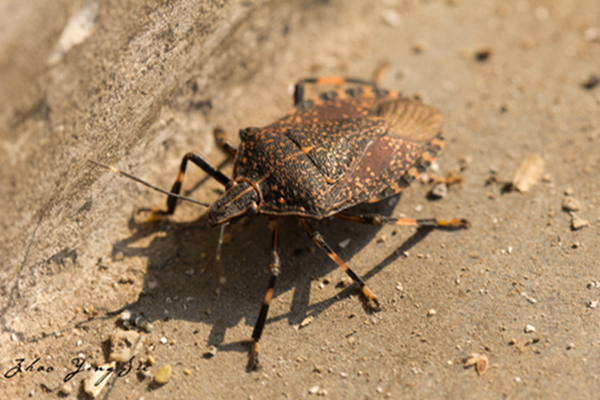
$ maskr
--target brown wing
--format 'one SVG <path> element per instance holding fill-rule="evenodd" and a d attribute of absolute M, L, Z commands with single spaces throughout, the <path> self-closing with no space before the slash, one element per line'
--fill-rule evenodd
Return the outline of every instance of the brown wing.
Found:
<path fill-rule="evenodd" d="M 384 124 L 380 121 L 362 117 L 360 118 L 339 120 L 294 127 L 286 131 L 286 136 L 292 140 L 316 166 L 329 184 L 333 185 L 345 176 L 352 164 L 357 158 L 362 157 L 366 148 L 381 136 L 385 134 Z"/>
<path fill-rule="evenodd" d="M 319 98 L 309 99 L 299 104 L 286 116 L 272 125 L 285 132 L 286 137 L 292 140 L 316 166 L 324 177 L 328 184 L 334 184 L 346 174 L 349 167 L 355 159 L 363 154 L 367 146 L 385 133 L 385 128 L 382 121 L 367 118 L 377 99 L 378 94 L 359 88 L 323 93 Z"/>
<path fill-rule="evenodd" d="M 441 133 L 442 116 L 438 111 L 418 101 L 404 98 L 380 101 L 374 105 L 371 118 L 382 121 L 386 129 L 386 134 L 380 137 L 367 147 L 362 157 L 355 159 L 349 168 L 349 172 L 330 191 L 330 215 L 361 203 L 378 201 L 401 191 L 421 175 L 436 158 L 443 147 L 444 143 Z"/>

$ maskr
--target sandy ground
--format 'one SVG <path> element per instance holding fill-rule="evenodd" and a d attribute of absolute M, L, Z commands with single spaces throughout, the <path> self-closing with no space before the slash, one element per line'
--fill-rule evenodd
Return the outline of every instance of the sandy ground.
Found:
<path fill-rule="evenodd" d="M 99 255 L 80 280 L 64 280 L 78 260 L 64 253 L 55 271 L 61 290 L 45 292 L 47 306 L 29 307 L 12 314 L 13 333 L 3 333 L 0 390 L 12 398 L 85 398 L 79 373 L 63 388 L 63 379 L 76 368 L 70 361 L 80 355 L 97 364 L 106 362 L 109 335 L 125 330 L 117 315 L 124 310 L 151 323 L 151 332 L 131 327 L 142 334 L 131 372 L 111 381 L 99 396 L 107 399 L 344 398 L 597 398 L 600 388 L 600 309 L 600 86 L 585 88 L 592 75 L 600 75 L 600 3 L 596 1 L 385 1 L 354 5 L 340 15 L 334 34 L 314 43 L 293 42 L 303 61 L 285 54 L 275 57 L 271 67 L 253 76 L 243 92 L 232 90 L 213 98 L 210 111 L 172 109 L 162 111 L 163 139 L 131 172 L 164 187 L 171 186 L 182 154 L 195 148 L 230 174 L 227 157 L 212 144 L 211 128 L 218 124 L 226 128 L 235 143 L 239 127 L 266 125 L 290 108 L 289 84 L 302 77 L 329 73 L 369 78 L 381 60 L 389 64 L 382 86 L 417 95 L 444 113 L 447 145 L 438 161 L 440 177 L 455 171 L 463 179 L 441 200 L 428 200 L 431 184 L 415 183 L 396 202 L 384 202 L 368 209 L 390 215 L 469 218 L 473 228 L 456 232 L 367 227 L 332 220 L 314 224 L 335 249 L 381 298 L 384 308 L 375 314 L 367 309 L 356 286 L 342 287 L 344 275 L 307 237 L 294 218 L 280 219 L 282 274 L 277 286 L 262 342 L 262 371 L 247 372 L 248 344 L 268 279 L 270 231 L 263 218 L 247 219 L 227 229 L 221 262 L 215 260 L 218 232 L 207 227 L 204 209 L 183 203 L 173 218 L 149 225 L 125 218 L 107 234 L 112 250 Z M 89 169 L 100 182 L 117 182 L 133 201 L 119 206 L 130 216 L 139 205 L 163 205 L 164 197 L 102 171 Z M 517 169 L 533 153 L 545 160 L 543 175 L 526 193 L 506 189 Z M 210 202 L 217 198 L 220 185 L 191 170 L 185 185 L 190 196 Z M 171 380 L 162 387 L 152 386 L 151 379 L 166 363 L 172 367 Z M 475 354 L 485 355 L 490 362 L 482 375 L 463 361 Z M 16 359 L 24 358 L 23 367 L 40 357 L 34 368 L 7 379 Z M 565 197 L 577 201 L 576 217 L 563 208 Z M 150 356 L 156 361 L 145 374 L 135 369 Z M 571 228 L 575 218 L 587 221 L 579 230 Z M 351 240 L 345 249 L 338 245 L 347 238 Z"/>

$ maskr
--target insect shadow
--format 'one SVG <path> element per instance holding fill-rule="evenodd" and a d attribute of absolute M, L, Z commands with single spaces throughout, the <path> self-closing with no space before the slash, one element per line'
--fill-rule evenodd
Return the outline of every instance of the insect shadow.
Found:
<path fill-rule="evenodd" d="M 222 248 L 220 260 L 216 260 L 219 230 L 207 227 L 206 214 L 197 219 L 187 222 L 163 221 L 151 224 L 137 224 L 132 217 L 129 225 L 136 230 L 132 235 L 114 244 L 112 254 L 122 253 L 125 258 L 142 257 L 147 258 L 147 268 L 144 280 L 144 288 L 137 301 L 124 307 L 136 315 L 141 314 L 149 320 L 175 319 L 201 323 L 212 327 L 206 340 L 207 346 L 218 346 L 219 351 L 247 352 L 247 342 L 224 343 L 226 331 L 243 321 L 251 329 L 259 312 L 269 275 L 271 236 L 267 218 L 246 218 L 226 229 L 226 242 Z M 274 294 L 275 303 L 278 296 L 293 289 L 292 300 L 286 313 L 269 317 L 266 324 L 285 319 L 292 325 L 298 325 L 308 315 L 317 316 L 334 304 L 352 295 L 360 295 L 360 290 L 355 283 L 340 289 L 332 282 L 332 297 L 310 305 L 311 282 L 340 268 L 315 246 L 302 228 L 297 218 L 283 216 L 280 220 L 280 254 L 282 269 Z M 335 249 L 338 254 L 352 265 L 351 259 L 372 241 L 382 227 L 353 224 L 334 218 L 313 222 L 314 226 Z M 431 229 L 420 228 L 404 241 L 399 238 L 408 236 L 409 228 L 403 228 L 395 238 L 400 246 L 377 265 L 353 265 L 354 270 L 367 281 L 427 236 Z M 387 217 L 393 214 L 396 202 L 388 199 L 376 203 L 359 205 L 349 211 L 355 213 L 377 213 Z M 154 236 L 148 246 L 136 246 L 138 242 L 150 236 Z M 337 244 L 346 238 L 351 242 L 343 249 Z M 371 312 L 370 308 L 364 303 L 365 312 Z M 390 199 L 400 199 L 399 194 Z"/>

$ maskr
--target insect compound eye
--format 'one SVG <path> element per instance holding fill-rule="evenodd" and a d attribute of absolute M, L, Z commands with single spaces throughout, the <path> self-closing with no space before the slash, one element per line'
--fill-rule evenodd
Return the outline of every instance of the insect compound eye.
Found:
<path fill-rule="evenodd" d="M 258 207 L 256 203 L 252 201 L 246 210 L 247 215 L 254 215 L 258 214 Z"/>

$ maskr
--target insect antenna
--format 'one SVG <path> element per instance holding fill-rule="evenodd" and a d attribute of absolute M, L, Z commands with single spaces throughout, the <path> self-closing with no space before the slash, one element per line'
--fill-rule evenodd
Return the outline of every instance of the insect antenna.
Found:
<path fill-rule="evenodd" d="M 198 201 L 185 196 L 180 195 L 169 191 L 164 190 L 153 185 L 141 179 L 130 174 L 120 170 L 113 166 L 104 164 L 90 159 L 88 161 L 96 165 L 109 170 L 114 173 L 119 174 L 127 178 L 131 179 L 148 187 L 154 190 L 167 195 L 173 197 L 206 207 L 210 207 L 210 204 Z"/>

